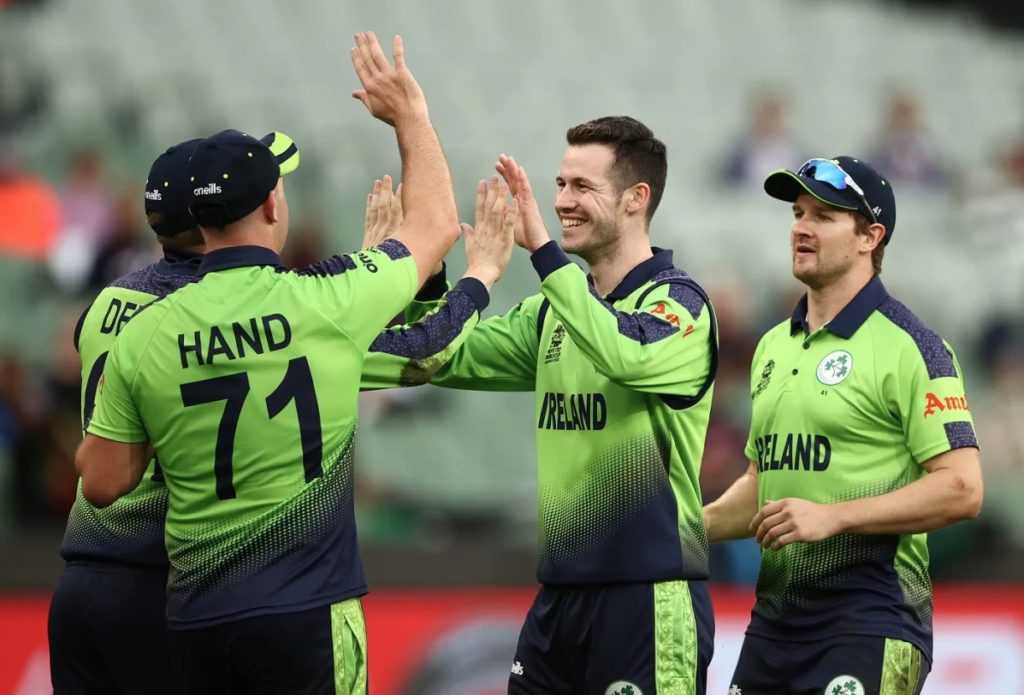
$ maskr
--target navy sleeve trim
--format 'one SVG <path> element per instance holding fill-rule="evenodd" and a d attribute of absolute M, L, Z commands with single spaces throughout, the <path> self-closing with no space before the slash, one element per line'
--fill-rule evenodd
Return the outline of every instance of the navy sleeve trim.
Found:
<path fill-rule="evenodd" d="M 415 301 L 422 302 L 431 302 L 440 300 L 447 290 L 446 264 L 442 261 L 442 270 L 438 273 L 430 277 L 419 290 L 415 297 Z"/>
<path fill-rule="evenodd" d="M 447 294 L 447 300 L 437 312 L 416 323 L 383 331 L 371 344 L 369 351 L 417 360 L 425 360 L 443 351 L 461 334 L 466 323 L 477 311 L 474 295 L 477 289 L 467 290 L 457 287 Z"/>
<path fill-rule="evenodd" d="M 482 312 L 489 304 L 489 293 L 484 284 L 477 279 L 472 277 L 467 277 L 460 280 L 455 286 L 452 291 L 460 291 L 468 295 L 475 305 L 478 312 Z"/>
<path fill-rule="evenodd" d="M 944 423 L 944 427 L 950 449 L 967 448 L 971 447 L 976 448 L 979 447 L 974 429 L 970 422 L 964 421 Z"/>
<path fill-rule="evenodd" d="M 354 260 L 348 255 L 335 255 L 327 259 L 314 263 L 303 269 L 295 271 L 298 275 L 307 276 L 326 277 L 340 275 L 349 270 L 355 270 L 356 266 Z M 287 272 L 283 268 L 281 272 Z"/>
<path fill-rule="evenodd" d="M 556 241 L 552 240 L 542 246 L 531 255 L 531 262 L 539 275 L 542 281 L 553 272 L 566 265 L 570 264 L 570 260 L 558 245 Z"/>
<path fill-rule="evenodd" d="M 376 248 L 383 252 L 392 260 L 398 260 L 409 256 L 412 254 L 405 245 L 396 239 L 389 238 L 380 243 Z"/>

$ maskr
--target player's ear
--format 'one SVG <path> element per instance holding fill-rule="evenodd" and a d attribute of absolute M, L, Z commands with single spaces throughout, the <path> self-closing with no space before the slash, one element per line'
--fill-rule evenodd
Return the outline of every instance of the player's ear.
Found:
<path fill-rule="evenodd" d="M 278 220 L 279 193 L 280 185 L 279 185 L 269 192 L 267 197 L 261 205 L 262 212 L 267 223 L 271 224 L 275 224 Z"/>
<path fill-rule="evenodd" d="M 625 198 L 626 212 L 630 214 L 635 214 L 644 210 L 650 199 L 651 193 L 650 187 L 647 183 L 641 182 L 632 186 L 624 192 Z"/>
<path fill-rule="evenodd" d="M 861 237 L 861 241 L 863 249 L 866 253 L 871 253 L 877 246 L 882 245 L 885 237 L 885 227 L 878 223 L 868 225 L 866 232 Z"/>

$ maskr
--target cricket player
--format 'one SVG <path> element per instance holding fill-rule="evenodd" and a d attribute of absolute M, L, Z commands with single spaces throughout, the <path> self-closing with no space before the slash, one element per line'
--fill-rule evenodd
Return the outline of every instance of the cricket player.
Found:
<path fill-rule="evenodd" d="M 730 690 L 733 695 L 916 695 L 922 688 L 932 660 L 932 607 L 926 532 L 978 515 L 983 494 L 977 441 L 965 392 L 963 373 L 951 347 L 886 290 L 879 276 L 886 244 L 891 240 L 897 215 L 891 183 L 866 162 L 847 156 L 810 160 L 797 170 L 772 172 L 764 184 L 767 194 L 792 204 L 790 239 L 793 275 L 808 288 L 791 316 L 764 335 L 755 351 L 751 371 L 752 422 L 746 450 L 749 471 L 705 510 L 709 541 L 719 541 L 754 536 L 763 548 L 756 603 Z"/>
<path fill-rule="evenodd" d="M 628 117 L 606 117 L 571 128 L 556 181 L 555 209 L 562 225 L 562 244 L 549 239 L 524 169 L 503 155 L 497 165 L 520 208 L 516 242 L 530 253 L 541 288 L 505 315 L 482 321 L 433 380 L 442 386 L 491 391 L 534 391 L 539 499 L 539 592 L 524 623 L 510 669 L 509 693 L 584 693 L 607 694 L 702 693 L 713 646 L 713 619 L 707 587 L 708 557 L 698 481 L 717 360 L 716 322 L 706 292 L 688 275 L 674 266 L 671 251 L 651 247 L 649 225 L 664 190 L 667 167 L 666 148 L 643 123 Z M 578 254 L 588 264 L 589 276 L 565 254 Z"/>
<path fill-rule="evenodd" d="M 338 257 L 296 273 L 282 268 L 278 256 L 288 232 L 288 209 L 280 167 L 268 147 L 239 131 L 225 131 L 199 143 L 188 164 L 190 208 L 207 244 L 196 281 L 138 313 L 125 327 L 110 354 L 97 393 L 97 406 L 77 458 L 85 499 L 104 507 L 136 486 L 154 449 L 170 495 L 165 530 L 170 567 L 167 612 L 172 653 L 187 692 L 285 691 L 363 693 L 366 689 L 365 629 L 358 597 L 367 591 L 356 544 L 352 503 L 352 461 L 357 395 L 366 353 L 390 319 L 406 305 L 459 234 L 450 176 L 420 88 L 404 63 L 402 40 L 395 38 L 392 66 L 372 34 L 359 34 L 351 56 L 364 88 L 354 93 L 374 116 L 394 126 L 403 160 L 404 220 L 394 237 L 367 251 Z M 487 288 L 503 271 L 501 251 L 491 253 L 463 292 L 485 305 Z M 511 232 L 511 221 L 475 232 L 485 247 L 502 248 L 492 240 Z"/>

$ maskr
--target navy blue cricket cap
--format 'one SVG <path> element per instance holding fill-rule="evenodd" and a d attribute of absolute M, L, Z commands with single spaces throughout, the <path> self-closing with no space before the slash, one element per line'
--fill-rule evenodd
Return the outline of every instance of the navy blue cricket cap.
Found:
<path fill-rule="evenodd" d="M 146 183 L 144 196 L 145 200 L 144 208 L 151 227 L 156 234 L 163 236 L 173 236 L 195 228 L 196 224 L 189 211 L 188 206 L 191 194 L 191 188 L 186 171 L 189 159 L 202 138 L 182 142 L 170 147 L 153 162 Z"/>
<path fill-rule="evenodd" d="M 273 132 L 259 139 L 237 130 L 229 129 L 202 140 L 195 148 L 187 167 L 190 189 L 189 209 L 197 223 L 204 227 L 222 228 L 244 217 L 260 206 L 275 187 L 279 178 L 296 170 L 299 163 L 299 151 L 291 138 L 281 132 Z"/>
<path fill-rule="evenodd" d="M 896 219 L 895 199 L 891 184 L 868 163 L 849 156 L 840 156 L 829 159 L 810 159 L 795 172 L 783 169 L 772 172 L 764 182 L 764 189 L 770 196 L 789 202 L 795 202 L 799 195 L 806 193 L 829 205 L 840 209 L 859 212 L 870 221 L 883 225 L 885 229 L 884 243 L 888 244 L 893 233 Z"/>

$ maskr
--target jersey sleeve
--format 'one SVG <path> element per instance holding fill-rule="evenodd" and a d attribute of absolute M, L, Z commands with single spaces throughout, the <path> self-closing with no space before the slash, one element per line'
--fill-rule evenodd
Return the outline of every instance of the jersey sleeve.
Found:
<path fill-rule="evenodd" d="M 638 391 L 667 396 L 692 396 L 698 393 L 707 379 L 712 365 L 711 331 L 713 318 L 702 296 L 689 286 L 673 283 L 659 285 L 645 297 L 641 306 L 634 312 L 618 311 L 592 288 L 582 270 L 570 261 L 555 243 L 551 242 L 537 251 L 532 259 L 542 279 L 541 292 L 550 302 L 552 310 L 574 342 L 599 372 L 618 384 Z"/>
<path fill-rule="evenodd" d="M 446 266 L 443 267 L 441 272 L 429 278 L 419 290 L 411 303 L 406 307 L 404 315 L 404 323 L 412 324 L 417 322 L 439 307 L 446 294 L 452 289 L 446 278 Z M 479 307 L 482 312 L 484 307 Z"/>
<path fill-rule="evenodd" d="M 381 331 L 412 302 L 416 293 L 418 278 L 415 262 L 407 248 L 398 240 L 388 239 L 376 247 L 350 254 L 333 257 L 296 272 L 309 281 L 303 284 L 305 290 L 315 295 L 328 315 L 332 317 L 359 348 L 366 350 Z"/>
<path fill-rule="evenodd" d="M 472 330 L 452 357 L 432 378 L 432 383 L 449 388 L 489 391 L 533 391 L 535 386 L 538 344 L 538 321 L 540 305 L 543 299 L 540 294 L 528 298 L 502 316 L 491 317 L 481 322 Z"/>
<path fill-rule="evenodd" d="M 898 414 L 908 449 L 918 464 L 952 449 L 978 446 L 959 363 L 951 347 L 939 337 L 932 334 L 921 339 L 922 345 L 910 340 L 904 341 L 898 355 L 896 368 L 885 375 L 883 392 L 890 412 Z"/>
<path fill-rule="evenodd" d="M 413 303 L 423 315 L 412 323 L 386 329 L 372 343 L 365 358 L 360 386 L 364 390 L 423 384 L 429 382 L 434 375 L 456 352 L 478 323 L 480 314 L 488 304 L 489 296 L 483 284 L 472 278 L 462 280 L 451 290 L 438 300 Z"/>
<path fill-rule="evenodd" d="M 86 424 L 86 431 L 91 434 L 114 441 L 125 443 L 135 443 L 148 441 L 148 436 L 131 392 L 131 384 L 134 370 L 127 364 L 128 360 L 124 350 L 124 341 L 118 341 L 110 352 L 97 388 L 95 404 L 91 418 Z"/>

